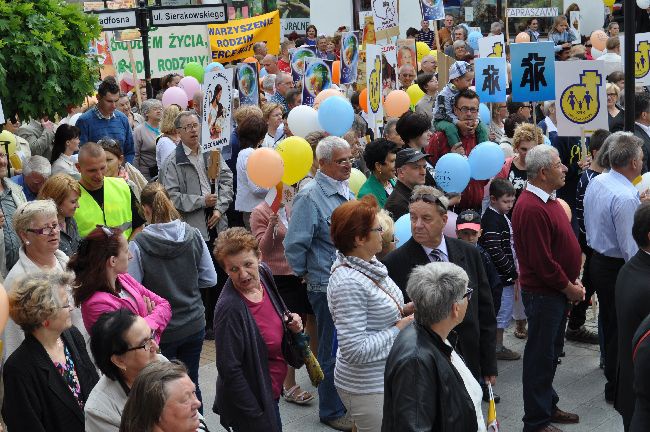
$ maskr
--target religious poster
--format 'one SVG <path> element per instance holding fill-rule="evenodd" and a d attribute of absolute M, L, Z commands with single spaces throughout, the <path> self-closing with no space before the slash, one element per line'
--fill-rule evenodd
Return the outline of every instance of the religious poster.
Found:
<path fill-rule="evenodd" d="M 569 62 L 555 62 L 555 69 L 556 78 L 555 87 L 555 95 L 558 136 L 589 136 L 596 129 L 608 129 L 608 120 L 606 90 L 606 78 L 602 62 L 586 61 L 573 61 Z"/>
<path fill-rule="evenodd" d="M 572 43 L 574 45 L 581 43 L 581 11 L 570 11 L 569 27 L 569 31 L 574 35 L 575 39 Z"/>
<path fill-rule="evenodd" d="M 476 91 L 479 96 L 480 101 L 485 103 L 492 102 L 506 102 L 507 67 L 505 58 L 499 57 L 491 58 L 479 58 L 475 60 L 475 81 Z"/>
<path fill-rule="evenodd" d="M 397 41 L 397 65 L 398 71 L 404 64 L 411 64 L 416 72 L 417 70 L 417 60 L 416 41 L 413 39 L 401 39 Z"/>
<path fill-rule="evenodd" d="M 232 88 L 233 76 L 234 69 L 231 68 L 227 69 L 214 69 L 205 73 L 203 87 L 204 95 L 202 112 L 203 116 L 201 124 L 201 135 L 202 151 L 205 152 L 215 150 L 222 150 L 222 156 L 226 159 L 230 159 L 230 151 L 226 151 L 231 135 Z"/>
<path fill-rule="evenodd" d="M 290 52 L 290 59 L 293 81 L 298 82 L 302 81 L 303 76 L 305 68 L 305 62 L 306 58 L 315 57 L 315 47 L 308 47 L 305 46 L 297 48 Z"/>
<path fill-rule="evenodd" d="M 303 90 L 302 104 L 305 105 L 313 106 L 316 96 L 323 90 L 330 88 L 332 84 L 332 61 L 309 57 L 305 61 L 305 72 L 303 78 L 303 83 L 302 92 Z"/>
<path fill-rule="evenodd" d="M 367 54 L 365 49 L 359 51 L 359 59 L 357 65 L 357 71 L 356 90 L 360 92 L 366 88 L 366 56 Z"/>
<path fill-rule="evenodd" d="M 636 33 L 635 36 L 635 83 L 639 86 L 646 86 L 650 85 L 650 33 Z M 623 70 L 622 66 L 615 63 L 600 62 L 602 63 L 606 63 L 606 72 L 610 73 L 615 70 Z M 620 50 L 623 65 L 625 63 L 624 48 L 624 38 L 620 37 L 620 41 L 621 45 Z"/>
<path fill-rule="evenodd" d="M 357 37 L 354 32 L 344 32 L 341 37 L 341 44 L 340 63 L 341 67 L 340 82 L 342 84 L 351 84 L 355 82 L 357 78 L 357 66 L 359 58 L 359 45 Z"/>
<path fill-rule="evenodd" d="M 496 35 L 483 37 L 478 40 L 479 52 L 479 57 L 486 58 L 501 57 L 505 58 L 505 48 L 504 35 L 502 34 L 500 35 Z"/>
<path fill-rule="evenodd" d="M 399 21 L 397 0 L 372 0 L 372 5 L 374 29 L 375 35 L 377 40 L 382 40 L 399 35 Z"/>
<path fill-rule="evenodd" d="M 396 45 L 387 45 L 382 47 L 381 48 L 381 63 L 382 69 L 381 78 L 382 98 L 385 98 L 390 91 L 397 89 L 396 59 Z"/>
<path fill-rule="evenodd" d="M 364 17 L 363 32 L 362 41 L 362 45 L 364 48 L 366 44 L 376 44 L 376 35 L 375 35 L 373 18 L 372 14 Z"/>
<path fill-rule="evenodd" d="M 382 84 L 382 58 L 381 47 L 374 45 L 367 45 L 367 61 L 366 65 L 367 69 L 366 73 L 367 79 L 367 105 L 368 109 L 367 116 L 369 126 L 374 132 L 376 136 L 380 136 L 379 129 L 383 125 Z"/>
<path fill-rule="evenodd" d="M 443 20 L 445 16 L 445 12 L 443 0 L 420 0 L 420 7 L 422 15 L 422 19 L 427 21 L 436 20 Z"/>
<path fill-rule="evenodd" d="M 516 102 L 526 102 L 554 100 L 556 95 L 555 91 L 556 71 L 554 67 L 555 60 L 554 43 L 550 41 L 530 43 L 516 43 L 510 45 L 512 82 L 512 100 Z"/>
<path fill-rule="evenodd" d="M 239 94 L 240 105 L 259 105 L 259 85 L 258 72 L 256 63 L 239 63 L 236 67 L 236 77 L 237 87 Z"/>

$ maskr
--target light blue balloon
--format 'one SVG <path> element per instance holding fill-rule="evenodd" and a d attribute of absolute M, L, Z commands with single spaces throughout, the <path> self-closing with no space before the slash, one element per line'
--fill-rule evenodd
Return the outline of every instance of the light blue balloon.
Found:
<path fill-rule="evenodd" d="M 396 247 L 399 247 L 403 245 L 410 239 L 412 235 L 411 230 L 411 225 L 410 214 L 406 213 L 399 218 L 395 223 L 394 228 L 394 235 L 397 241 Z"/>
<path fill-rule="evenodd" d="M 486 180 L 491 178 L 497 174 L 502 168 L 505 161 L 505 156 L 503 151 L 498 144 L 489 141 L 481 143 L 473 149 L 470 153 L 468 160 L 471 170 L 471 177 L 476 180 Z"/>
<path fill-rule="evenodd" d="M 319 105 L 318 112 L 318 119 L 321 126 L 325 131 L 332 135 L 341 136 L 348 132 L 352 126 L 354 119 L 354 110 L 350 102 L 342 97 L 334 96 L 328 98 Z"/>
<path fill-rule="evenodd" d="M 490 111 L 488 107 L 485 103 L 480 103 L 479 108 L 479 117 L 481 122 L 488 126 L 490 125 L 491 121 Z"/>
<path fill-rule="evenodd" d="M 549 138 L 547 137 L 549 136 L 544 135 L 543 138 L 543 144 L 545 144 L 551 146 L 552 146 L 552 144 Z"/>
<path fill-rule="evenodd" d="M 217 62 L 213 62 L 206 66 L 204 70 L 207 72 L 212 70 L 215 69 L 219 69 L 223 70 L 224 68 L 224 67 L 221 63 Z"/>
<path fill-rule="evenodd" d="M 461 193 L 467 186 L 470 180 L 471 170 L 469 163 L 466 157 L 456 153 L 448 153 L 441 157 L 437 162 L 435 168 L 435 174 L 434 178 L 437 185 L 445 192 Z"/>
<path fill-rule="evenodd" d="M 478 44 L 478 40 L 482 38 L 483 37 L 481 33 L 477 31 L 472 31 L 468 36 L 467 41 L 471 48 L 476 51 L 479 49 Z"/>

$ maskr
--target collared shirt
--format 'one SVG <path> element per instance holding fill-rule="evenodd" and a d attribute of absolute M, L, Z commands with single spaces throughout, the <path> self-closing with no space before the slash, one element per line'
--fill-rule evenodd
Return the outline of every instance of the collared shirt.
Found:
<path fill-rule="evenodd" d="M 97 105 L 93 108 L 95 115 L 96 115 L 98 119 L 109 120 L 115 117 L 115 113 L 114 111 L 108 116 L 103 115 L 99 109 Z"/>
<path fill-rule="evenodd" d="M 584 200 L 584 217 L 587 240 L 588 245 L 597 252 L 608 257 L 622 258 L 628 261 L 637 253 L 638 247 L 632 236 L 631 229 L 633 225 L 634 214 L 640 203 L 639 192 L 627 178 L 615 170 L 611 170 L 592 179 L 587 187 Z"/>
<path fill-rule="evenodd" d="M 277 92 L 273 94 L 269 100 L 269 103 L 276 103 L 280 105 L 281 105 L 284 114 L 285 113 L 289 112 L 289 110 L 287 102 L 285 98 L 278 92 Z"/>
<path fill-rule="evenodd" d="M 17 184 L 22 188 L 24 193 L 27 200 L 28 201 L 34 201 L 38 195 L 30 190 L 28 186 L 25 182 L 25 179 L 23 174 L 21 174 L 10 178 L 13 182 Z"/>
<path fill-rule="evenodd" d="M 556 199 L 556 192 L 554 191 L 553 193 L 549 194 L 545 191 L 540 188 L 535 186 L 529 182 L 528 181 L 526 188 L 526 189 L 534 194 L 540 198 L 544 203 L 548 202 L 549 199 L 554 200 Z"/>
<path fill-rule="evenodd" d="M 207 169 L 204 162 L 203 156 L 199 151 L 197 154 L 193 154 L 191 149 L 184 144 L 181 144 L 186 155 L 198 173 L 202 195 L 211 193 L 210 181 L 207 176 Z"/>
<path fill-rule="evenodd" d="M 650 135 L 650 125 L 647 126 L 642 124 L 638 122 L 635 122 L 635 124 L 639 126 L 649 137 Z"/>
<path fill-rule="evenodd" d="M 431 251 L 436 250 L 440 252 L 442 261 L 449 262 L 448 250 L 446 245 L 446 241 L 444 236 L 445 235 L 441 236 L 441 241 L 439 245 L 435 248 L 431 248 L 421 245 L 427 256 L 431 262 L 435 262 L 431 256 Z"/>

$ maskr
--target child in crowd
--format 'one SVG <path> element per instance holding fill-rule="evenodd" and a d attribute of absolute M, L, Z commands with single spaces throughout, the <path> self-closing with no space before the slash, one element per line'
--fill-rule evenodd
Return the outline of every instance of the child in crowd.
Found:
<path fill-rule="evenodd" d="M 444 132 L 447 138 L 448 143 L 452 152 L 457 147 L 462 146 L 458 129 L 459 121 L 458 117 L 454 113 L 454 106 L 456 97 L 460 91 L 469 88 L 472 84 L 474 78 L 474 74 L 471 65 L 464 61 L 457 61 L 450 66 L 449 73 L 449 82 L 438 94 L 433 111 L 435 129 Z M 488 141 L 489 133 L 486 125 L 480 124 L 476 130 L 477 138 L 477 143 Z"/>
<path fill-rule="evenodd" d="M 480 238 L 480 243 L 491 258 L 499 275 L 503 288 L 499 304 L 495 301 L 494 305 L 497 312 L 497 324 L 496 357 L 501 360 L 517 360 L 521 357 L 519 353 L 512 351 L 503 345 L 504 330 L 509 326 L 513 314 L 514 294 L 514 284 L 518 277 L 513 239 L 512 226 L 507 216 L 515 203 L 515 189 L 510 181 L 500 178 L 495 178 L 491 183 L 489 188 L 490 204 L 483 215 L 482 224 L 484 235 Z"/>

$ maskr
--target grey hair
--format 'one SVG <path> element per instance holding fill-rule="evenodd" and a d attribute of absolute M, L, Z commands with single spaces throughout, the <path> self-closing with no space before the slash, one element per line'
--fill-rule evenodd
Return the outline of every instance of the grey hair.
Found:
<path fill-rule="evenodd" d="M 277 79 L 276 74 L 268 74 L 263 78 L 262 82 L 262 86 L 263 90 L 269 93 L 271 93 L 274 91 L 276 80 Z"/>
<path fill-rule="evenodd" d="M 461 40 L 457 40 L 452 43 L 453 49 L 455 49 L 460 47 L 464 47 L 467 48 L 467 45 L 465 41 Z"/>
<path fill-rule="evenodd" d="M 503 31 L 503 27 L 504 27 L 502 23 L 497 21 L 498 22 L 493 22 L 490 27 L 492 32 L 496 30 L 497 28 Z"/>
<path fill-rule="evenodd" d="M 146 119 L 150 110 L 157 108 L 163 108 L 162 103 L 162 102 L 157 99 L 148 99 L 144 101 L 143 101 L 140 109 L 141 111 L 142 116 Z"/>
<path fill-rule="evenodd" d="M 284 80 L 288 80 L 287 79 L 292 81 L 293 79 L 291 75 L 287 73 L 282 72 L 278 72 L 275 77 L 275 82 L 276 84 Z"/>
<path fill-rule="evenodd" d="M 198 116 L 194 113 L 190 111 L 184 111 L 180 113 L 179 113 L 175 120 L 174 121 L 174 126 L 177 130 L 181 128 L 181 122 L 183 118 L 192 116 L 198 119 Z"/>
<path fill-rule="evenodd" d="M 435 204 L 439 214 L 443 215 L 447 213 L 447 209 L 449 204 L 449 201 L 445 194 L 439 190 L 431 186 L 421 185 L 415 186 L 411 195 L 411 199 L 419 198 L 426 195 L 431 195 L 439 199 L 442 204 Z"/>
<path fill-rule="evenodd" d="M 455 32 L 456 30 L 461 29 L 463 31 L 465 39 L 466 40 L 468 36 L 468 31 L 466 27 L 462 25 L 457 25 L 454 29 L 453 31 Z"/>
<path fill-rule="evenodd" d="M 367 128 L 367 124 L 366 122 L 361 115 L 357 114 L 355 114 L 353 122 L 351 129 L 352 130 L 356 133 L 357 137 L 362 137 L 366 135 Z"/>
<path fill-rule="evenodd" d="M 32 227 L 31 224 L 36 215 L 42 215 L 56 219 L 58 215 L 57 207 L 54 201 L 50 199 L 45 200 L 38 200 L 26 202 L 18 206 L 14 214 L 12 222 L 15 233 L 25 232 Z"/>
<path fill-rule="evenodd" d="M 615 138 L 614 134 L 610 134 L 604 141 L 596 157 L 596 163 L 600 166 L 608 170 L 612 168 L 611 167 L 609 155 L 609 151 L 616 138 Z"/>
<path fill-rule="evenodd" d="M 409 68 L 413 70 L 414 74 L 416 72 L 415 69 L 411 63 L 404 63 L 399 69 L 398 74 L 400 74 L 404 71 Z"/>
<path fill-rule="evenodd" d="M 336 136 L 329 136 L 322 139 L 318 144 L 315 151 L 317 160 L 320 162 L 322 160 L 326 161 L 331 162 L 333 157 L 333 152 L 336 150 L 346 150 L 350 149 L 349 143 L 340 137 Z"/>
<path fill-rule="evenodd" d="M 542 110 L 544 115 L 547 116 L 550 114 L 550 109 L 553 107 L 555 107 L 555 101 L 553 100 L 551 101 L 545 101 L 543 104 L 543 108 Z"/>
<path fill-rule="evenodd" d="M 449 262 L 437 262 L 415 267 L 409 276 L 406 291 L 414 304 L 415 310 L 415 320 L 421 325 L 428 328 L 433 324 L 439 323 L 448 317 L 453 304 L 462 300 L 468 286 L 469 279 L 465 271 L 457 265 Z"/>
<path fill-rule="evenodd" d="M 294 41 L 292 41 L 288 39 L 284 39 L 280 44 L 281 52 L 283 51 L 293 44 L 294 45 L 295 45 Z"/>
<path fill-rule="evenodd" d="M 39 155 L 34 155 L 29 158 L 26 162 L 23 167 L 23 175 L 26 176 L 34 172 L 39 174 L 46 179 L 51 175 L 51 165 L 49 161 L 44 157 Z"/>
<path fill-rule="evenodd" d="M 606 139 L 611 142 L 607 150 L 609 162 L 612 168 L 624 168 L 633 160 L 637 158 L 643 144 L 643 141 L 630 132 L 615 132 Z"/>
<path fill-rule="evenodd" d="M 255 54 L 257 54 L 259 50 L 266 46 L 266 43 L 264 42 L 256 42 L 253 46 L 254 55 Z"/>
<path fill-rule="evenodd" d="M 204 92 L 202 90 L 198 90 L 200 91 L 195 92 L 193 96 L 193 102 L 196 104 L 201 104 L 203 100 L 204 96 Z"/>
<path fill-rule="evenodd" d="M 541 169 L 549 167 L 553 165 L 553 156 L 559 154 L 556 148 L 549 145 L 544 144 L 538 145 L 529 150 L 526 155 L 526 166 L 527 176 L 529 180 L 535 179 L 538 175 Z"/>
<path fill-rule="evenodd" d="M 388 134 L 395 132 L 398 119 L 391 119 L 386 122 L 384 127 L 383 134 L 384 138 L 386 138 Z"/>

